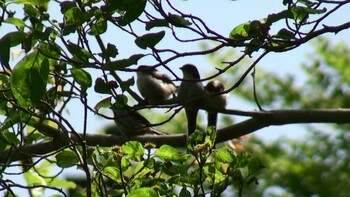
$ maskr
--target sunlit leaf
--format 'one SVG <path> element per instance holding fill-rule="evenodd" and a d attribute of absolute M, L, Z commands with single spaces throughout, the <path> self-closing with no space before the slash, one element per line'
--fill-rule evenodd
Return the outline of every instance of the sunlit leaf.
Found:
<path fill-rule="evenodd" d="M 74 152 L 70 150 L 63 150 L 63 151 L 59 153 L 55 156 L 57 163 L 58 166 L 64 168 L 72 167 L 72 166 L 76 165 L 77 162 L 79 162 L 79 160 L 75 152 Z"/>
<path fill-rule="evenodd" d="M 36 52 L 35 52 L 28 55 L 21 60 L 15 67 L 11 76 L 11 89 L 15 98 L 17 99 L 22 106 L 26 106 L 33 105 L 37 104 L 43 95 L 46 91 L 46 87 L 48 78 L 49 70 L 49 64 L 48 59 Z"/>
<path fill-rule="evenodd" d="M 20 28 L 24 28 L 25 24 L 25 23 L 22 19 L 11 17 L 12 18 L 8 18 L 2 22 L 12 24 Z"/>
<path fill-rule="evenodd" d="M 144 149 L 141 143 L 136 141 L 130 141 L 123 144 L 122 148 L 125 153 L 126 154 L 132 159 L 141 160 L 142 157 L 144 153 Z"/>
<path fill-rule="evenodd" d="M 139 188 L 131 191 L 127 196 L 128 197 L 141 197 L 139 196 L 148 197 L 158 197 L 158 193 L 152 188 L 148 187 L 142 187 L 144 188 Z"/>
<path fill-rule="evenodd" d="M 226 147 L 222 147 L 220 148 L 215 150 L 214 153 L 214 157 L 216 161 L 225 163 L 229 163 L 233 162 L 235 158 L 231 150 L 230 150 Z"/>
<path fill-rule="evenodd" d="M 165 161 L 183 161 L 187 159 L 188 159 L 189 155 L 188 154 L 184 154 L 182 153 L 177 149 L 171 146 L 167 145 L 162 145 L 160 148 L 155 151 L 155 155 L 161 159 Z"/>
<path fill-rule="evenodd" d="M 107 166 L 109 167 L 104 168 L 103 171 L 104 175 L 105 175 L 109 178 L 119 183 L 120 181 L 121 183 L 121 177 L 119 169 L 115 167 Z"/>

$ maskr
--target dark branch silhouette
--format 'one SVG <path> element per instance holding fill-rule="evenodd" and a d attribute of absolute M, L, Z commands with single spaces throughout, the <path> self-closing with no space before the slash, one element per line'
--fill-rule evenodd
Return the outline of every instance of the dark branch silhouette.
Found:
<path fill-rule="evenodd" d="M 217 140 L 216 143 L 224 142 L 230 139 L 237 138 L 251 133 L 265 127 L 276 125 L 298 124 L 313 123 L 325 123 L 346 124 L 350 123 L 350 109 L 307 109 L 303 110 L 274 110 L 270 111 L 248 112 L 244 115 L 251 114 L 253 117 L 235 124 L 218 130 Z M 144 143 L 151 142 L 157 145 L 157 147 L 166 144 L 176 147 L 185 147 L 186 143 L 186 134 L 168 135 L 148 135 L 136 136 L 129 138 L 125 138 L 117 135 L 105 134 L 86 134 L 86 145 L 91 146 L 110 147 L 116 145 L 121 145 L 126 142 L 135 140 Z M 0 155 L 0 162 L 2 166 L 12 162 L 25 159 L 39 157 L 46 154 L 67 146 L 68 145 L 64 142 L 55 139 L 34 144 L 29 144 L 3 151 Z M 44 129 L 46 133 L 56 133 L 60 131 L 49 126 L 44 125 L 39 128 Z M 72 142 L 79 143 L 79 137 L 73 135 L 70 137 Z M 226 112 L 233 114 L 242 114 L 242 111 L 226 110 Z"/>

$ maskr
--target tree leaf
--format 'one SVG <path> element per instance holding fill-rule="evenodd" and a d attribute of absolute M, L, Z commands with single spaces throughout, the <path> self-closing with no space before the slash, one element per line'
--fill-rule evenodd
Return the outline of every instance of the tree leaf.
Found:
<path fill-rule="evenodd" d="M 144 54 L 136 54 L 129 57 L 130 58 L 118 60 L 107 63 L 106 64 L 104 67 L 104 69 L 109 70 L 116 70 L 125 68 L 135 64 L 137 64 L 138 60 L 145 56 Z"/>
<path fill-rule="evenodd" d="M 226 147 L 222 147 L 220 148 L 215 150 L 214 153 L 214 157 L 217 162 L 229 163 L 233 162 L 235 158 L 231 151 Z"/>
<path fill-rule="evenodd" d="M 135 41 L 136 45 L 143 49 L 146 49 L 148 47 L 150 48 L 155 46 L 155 45 L 161 41 L 165 34 L 165 31 L 161 31 L 156 33 L 151 33 L 143 35 L 144 36 L 138 37 Z"/>
<path fill-rule="evenodd" d="M 22 43 L 26 38 L 26 34 L 24 32 L 20 31 L 16 32 L 12 32 L 8 33 L 1 38 L 0 41 L 0 60 L 3 65 L 8 69 L 11 69 L 9 65 L 10 53 L 10 48 Z"/>
<path fill-rule="evenodd" d="M 183 154 L 177 149 L 169 145 L 162 145 L 160 148 L 155 151 L 155 155 L 161 159 L 165 161 L 181 161 L 188 160 L 186 159 L 190 156 L 187 154 Z"/>
<path fill-rule="evenodd" d="M 121 183 L 121 177 L 119 169 L 115 167 L 108 166 L 103 169 L 103 174 L 107 176 L 111 179 L 118 183 Z"/>
<path fill-rule="evenodd" d="M 123 145 L 122 146 L 123 151 L 132 159 L 137 159 L 135 160 L 140 161 L 144 153 L 144 149 L 141 143 L 137 141 L 130 141 L 128 142 L 127 142 Z"/>
<path fill-rule="evenodd" d="M 73 56 L 74 57 L 75 57 L 80 60 L 84 63 L 87 63 L 89 58 L 93 58 L 93 55 L 85 49 L 80 47 L 80 46 L 71 42 L 69 42 L 67 46 L 67 47 L 69 51 Z"/>
<path fill-rule="evenodd" d="M 131 191 L 127 196 L 128 197 L 141 197 L 139 196 L 148 197 L 158 197 L 158 193 L 153 189 L 149 187 L 141 187 L 143 188 L 139 188 Z"/>
<path fill-rule="evenodd" d="M 171 24 L 177 27 L 184 27 L 188 26 L 192 24 L 189 20 L 187 20 L 183 17 L 179 15 L 173 14 L 169 14 L 169 19 L 171 20 L 169 20 Z"/>
<path fill-rule="evenodd" d="M 25 23 L 22 19 L 12 17 L 8 18 L 2 22 L 14 25 L 21 29 L 24 28 L 25 24 Z"/>
<path fill-rule="evenodd" d="M 100 101 L 95 105 L 94 109 L 97 111 L 102 108 L 110 108 L 111 106 L 111 97 L 108 97 Z"/>
<path fill-rule="evenodd" d="M 75 152 L 74 152 L 70 150 L 63 150 L 63 151 L 59 153 L 55 156 L 57 163 L 58 166 L 64 168 L 72 167 L 72 166 L 76 165 L 77 162 L 79 162 L 79 160 Z"/>
<path fill-rule="evenodd" d="M 94 88 L 95 92 L 103 94 L 111 94 L 111 90 L 108 84 L 106 83 L 105 82 L 102 78 L 97 78 L 95 81 L 95 83 Z"/>
<path fill-rule="evenodd" d="M 108 43 L 107 46 L 106 50 L 102 51 L 102 53 L 99 53 L 100 56 L 107 59 L 108 58 L 112 57 L 115 58 L 118 54 L 118 50 L 116 46 L 114 44 Z"/>
<path fill-rule="evenodd" d="M 34 6 L 47 6 L 49 1 L 50 0 L 11 0 L 9 1 L 17 4 L 33 5 Z"/>
<path fill-rule="evenodd" d="M 129 24 L 138 18 L 143 12 L 146 6 L 147 1 L 145 0 L 124 0 L 125 4 L 125 12 L 120 21 L 119 22 L 120 25 L 124 26 Z"/>
<path fill-rule="evenodd" d="M 11 77 L 11 89 L 15 98 L 16 98 L 21 105 L 26 107 L 32 105 L 36 105 L 40 100 L 45 92 L 48 78 L 49 70 L 49 63 L 47 58 L 37 52 L 35 52 L 30 54 L 25 57 L 17 64 L 13 70 Z"/>
<path fill-rule="evenodd" d="M 99 17 L 99 18 L 96 22 L 92 24 L 91 29 L 92 30 L 88 33 L 91 35 L 99 35 L 104 33 L 107 29 L 107 22 L 104 17 Z"/>
<path fill-rule="evenodd" d="M 15 133 L 7 131 L 3 131 L 1 132 L 0 133 L 1 139 L 3 140 L 1 140 L 4 144 L 5 142 L 5 148 L 8 145 L 18 145 L 20 142 L 16 135 L 15 134 Z"/>
<path fill-rule="evenodd" d="M 73 68 L 71 71 L 72 74 L 77 83 L 82 86 L 86 88 L 91 87 L 92 85 L 92 79 L 90 74 L 84 70 L 79 68 Z"/>
<path fill-rule="evenodd" d="M 163 19 L 155 19 L 157 20 L 152 20 L 146 23 L 146 30 L 149 30 L 155 27 L 169 27 L 169 22 L 167 20 Z"/>
<path fill-rule="evenodd" d="M 284 40 L 290 40 L 295 39 L 295 34 L 292 32 L 284 28 L 282 28 L 276 35 L 275 37 L 278 38 L 280 38 Z"/>

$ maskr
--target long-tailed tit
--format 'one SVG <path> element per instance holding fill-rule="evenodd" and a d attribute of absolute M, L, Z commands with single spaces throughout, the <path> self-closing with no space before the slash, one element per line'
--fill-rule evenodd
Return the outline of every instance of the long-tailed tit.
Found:
<path fill-rule="evenodd" d="M 171 94 L 175 94 L 177 92 L 177 88 L 171 80 L 169 76 L 163 73 L 162 73 L 155 68 L 147 66 L 140 66 L 138 67 L 137 76 L 137 87 L 143 98 L 153 104 L 158 104 L 167 99 L 168 99 Z"/>
<path fill-rule="evenodd" d="M 178 100 L 184 104 L 187 119 L 188 127 L 188 135 L 191 135 L 196 129 L 196 124 L 198 111 L 202 104 L 200 103 L 202 102 L 200 97 L 204 96 L 204 88 L 201 82 L 199 81 L 194 81 L 196 80 L 200 80 L 200 76 L 198 71 L 196 67 L 194 65 L 190 64 L 186 64 L 179 69 L 181 69 L 183 73 L 183 77 L 184 81 L 181 82 L 178 93 Z M 188 80 L 194 80 L 192 81 L 186 81 Z"/>
<path fill-rule="evenodd" d="M 219 93 L 224 91 L 225 90 L 224 86 L 220 81 L 216 80 L 208 82 L 208 83 L 205 87 L 205 92 L 206 96 L 203 102 L 203 106 L 205 107 L 208 114 L 208 126 L 215 126 L 216 128 L 217 120 L 217 111 L 220 110 L 225 109 L 227 104 L 227 94 L 219 94 Z"/>

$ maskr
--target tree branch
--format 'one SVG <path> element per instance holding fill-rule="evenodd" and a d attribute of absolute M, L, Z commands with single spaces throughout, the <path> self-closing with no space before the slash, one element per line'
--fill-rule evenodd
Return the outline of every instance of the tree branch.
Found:
<path fill-rule="evenodd" d="M 295 110 L 277 110 L 253 112 L 246 112 L 246 114 L 251 114 L 253 117 L 228 127 L 218 130 L 217 143 L 240 137 L 258 130 L 262 128 L 274 125 L 283 125 L 301 123 L 328 123 L 345 124 L 350 123 L 350 109 L 315 109 Z M 184 147 L 186 144 L 186 134 L 168 135 L 160 135 L 156 136 L 152 135 L 135 136 L 130 138 L 125 138 L 116 135 L 98 134 L 86 134 L 86 145 L 93 146 L 109 147 L 118 144 L 120 145 L 128 141 L 139 141 L 142 143 L 150 142 L 155 143 L 158 147 L 164 144 L 167 144 L 176 147 Z M 64 143 L 60 144 L 51 140 L 34 144 L 26 145 L 12 149 L 7 149 L 0 154 L 0 165 L 5 165 L 12 162 L 32 157 L 41 156 L 68 145 Z M 76 136 L 72 135 L 70 140 L 78 142 L 79 138 Z"/>

